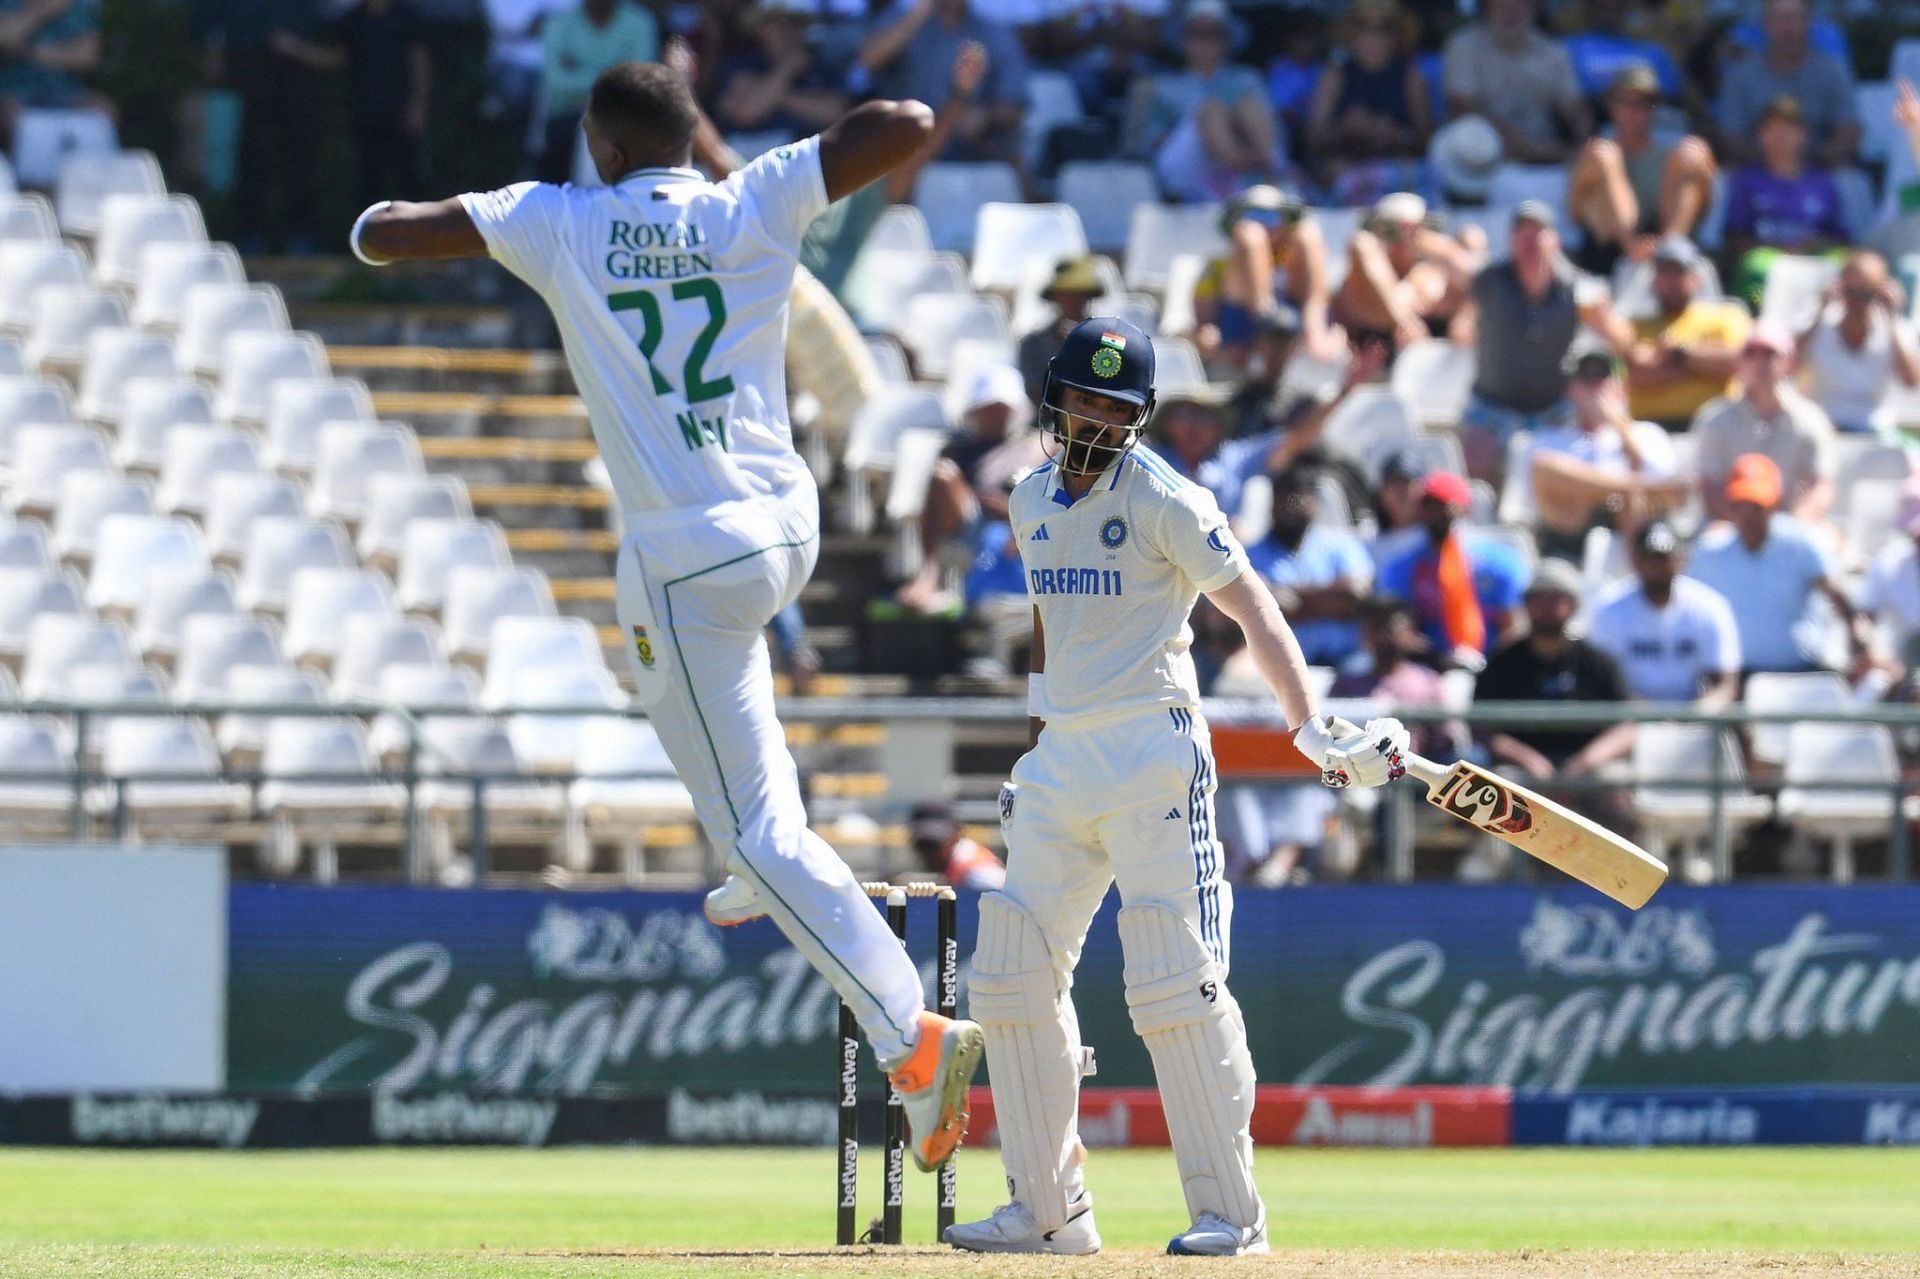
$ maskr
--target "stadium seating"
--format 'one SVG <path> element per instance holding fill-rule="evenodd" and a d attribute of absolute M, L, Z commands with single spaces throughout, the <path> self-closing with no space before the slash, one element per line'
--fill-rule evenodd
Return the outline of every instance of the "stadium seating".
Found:
<path fill-rule="evenodd" d="M 623 872 L 630 881 L 639 879 L 646 871 L 640 835 L 648 825 L 693 819 L 692 797 L 679 780 L 653 727 L 644 721 L 604 716 L 589 718 L 582 730 L 573 770 L 577 776 L 567 791 L 568 825 L 565 847 L 566 865 L 579 872 L 592 868 L 594 844 L 603 841 L 616 843 Z"/>
<path fill-rule="evenodd" d="M 76 249 L 63 244 L 31 240 L 9 240 L 0 244 L 0 329 L 21 333 L 33 322 L 36 296 L 40 288 L 50 285 L 83 285 L 89 275 L 87 259 Z"/>
<path fill-rule="evenodd" d="M 1854 843 L 1860 839 L 1884 836 L 1890 821 L 1913 818 L 1920 810 L 1912 795 L 1897 803 L 1894 790 L 1901 773 L 1892 734 L 1883 724 L 1802 721 L 1790 725 L 1782 788 L 1776 805 L 1780 819 L 1791 827 L 1801 848 L 1825 841 L 1831 846 L 1831 875 L 1836 883 L 1850 883 L 1854 877 Z"/>
<path fill-rule="evenodd" d="M 1643 723 L 1636 729 L 1632 760 L 1633 775 L 1641 781 L 1634 790 L 1633 803 L 1648 850 L 1663 860 L 1669 860 L 1669 849 L 1677 844 L 1687 853 L 1682 873 L 1697 881 L 1718 877 L 1716 868 L 1703 863 L 1702 847 L 1715 831 L 1715 783 L 1720 784 L 1719 819 L 1735 838 L 1772 815 L 1772 801 L 1749 790 L 1739 755 L 1731 739 L 1720 729 L 1698 724 Z"/>
<path fill-rule="evenodd" d="M 338 875 L 337 844 L 344 840 L 374 837 L 401 815 L 407 801 L 400 784 L 376 780 L 377 766 L 361 723 L 345 718 L 280 717 L 269 724 L 262 762 L 267 778 L 259 787 L 258 807 L 275 825 L 260 853 L 268 868 L 285 874 L 297 867 L 303 846 L 311 849 L 314 878 L 331 883 Z"/>

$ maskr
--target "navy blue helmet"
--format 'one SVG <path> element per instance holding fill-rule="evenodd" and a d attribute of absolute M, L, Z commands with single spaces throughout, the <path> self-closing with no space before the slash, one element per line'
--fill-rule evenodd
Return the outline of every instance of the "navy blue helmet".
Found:
<path fill-rule="evenodd" d="M 1143 431 L 1154 402 L 1154 352 L 1150 338 L 1135 325 L 1114 317 L 1092 317 L 1076 325 L 1047 365 L 1038 417 L 1041 431 L 1061 445 L 1057 461 L 1065 473 L 1098 474 L 1134 447 Z M 1117 402 L 1118 414 L 1098 417 L 1065 410 L 1061 400 L 1069 389 Z"/>

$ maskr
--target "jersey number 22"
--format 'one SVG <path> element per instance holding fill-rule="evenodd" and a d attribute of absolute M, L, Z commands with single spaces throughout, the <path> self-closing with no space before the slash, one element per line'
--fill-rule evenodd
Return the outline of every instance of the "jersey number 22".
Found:
<path fill-rule="evenodd" d="M 710 279 L 698 278 L 676 282 L 670 290 L 673 301 L 698 300 L 704 302 L 708 313 L 707 323 L 692 343 L 682 370 L 686 402 L 696 404 L 732 393 L 735 386 L 728 374 L 709 380 L 703 367 L 727 320 L 725 299 L 719 284 Z M 639 310 L 643 327 L 639 342 L 640 351 L 647 362 L 655 394 L 671 394 L 674 388 L 654 364 L 654 357 L 664 335 L 662 307 L 653 290 L 639 289 L 609 295 L 608 301 L 611 311 Z"/>

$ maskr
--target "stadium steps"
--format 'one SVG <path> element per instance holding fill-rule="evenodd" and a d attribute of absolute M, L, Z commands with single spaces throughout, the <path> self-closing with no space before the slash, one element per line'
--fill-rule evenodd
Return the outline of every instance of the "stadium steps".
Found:
<path fill-rule="evenodd" d="M 404 302 L 377 303 L 312 301 L 289 298 L 289 319 L 296 328 L 318 334 L 330 347 L 337 344 L 343 349 L 385 345 L 396 349 L 499 348 L 512 341 L 517 319 L 510 309 L 497 305 L 462 303 Z"/>
<path fill-rule="evenodd" d="M 511 395 L 460 391 L 388 390 L 373 394 L 373 406 L 381 418 L 407 421 L 424 438 L 443 436 L 566 439 L 590 439 L 587 415 L 582 401 L 571 395 Z"/>

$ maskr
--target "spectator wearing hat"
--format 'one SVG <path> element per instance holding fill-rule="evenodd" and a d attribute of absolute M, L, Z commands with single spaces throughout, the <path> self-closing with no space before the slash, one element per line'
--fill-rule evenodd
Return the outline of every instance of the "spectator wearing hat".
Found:
<path fill-rule="evenodd" d="M 941 882 L 962 890 L 977 892 L 997 891 L 1004 885 L 1006 874 L 1004 866 L 992 850 L 965 833 L 958 824 L 951 805 L 937 802 L 925 802 L 914 806 L 909 817 L 909 837 L 914 851 L 924 869 L 939 876 Z"/>
<path fill-rule="evenodd" d="M 1147 134 L 1154 149 L 1154 167 L 1164 189 L 1178 201 L 1223 200 L 1251 185 L 1276 180 L 1287 166 L 1267 89 L 1257 70 L 1229 60 L 1232 37 L 1229 12 L 1222 0 L 1192 0 L 1180 25 L 1184 67 L 1179 73 L 1158 77 L 1147 111 Z"/>
<path fill-rule="evenodd" d="M 1877 633 L 1876 659 L 1879 666 L 1907 680 L 1904 700 L 1915 700 L 1911 673 L 1920 666 L 1920 478 L 1911 478 L 1904 484 L 1894 523 L 1895 535 L 1872 557 L 1854 598 L 1856 611 L 1875 622 Z"/>
<path fill-rule="evenodd" d="M 1361 635 L 1356 621 L 1358 606 L 1371 588 L 1374 568 L 1363 544 L 1350 530 L 1318 523 L 1318 485 L 1322 471 L 1310 461 L 1299 461 L 1272 476 L 1273 503 L 1271 525 L 1266 537 L 1246 547 L 1250 564 L 1271 589 L 1309 664 L 1339 668 L 1358 651 Z"/>
<path fill-rule="evenodd" d="M 1478 114 L 1488 120 L 1500 136 L 1505 157 L 1517 163 L 1550 164 L 1564 162 L 1590 133 L 1592 121 L 1566 47 L 1536 27 L 1536 0 L 1486 0 L 1482 18 L 1466 25 L 1446 41 L 1443 58 L 1443 85 L 1450 115 Z"/>
<path fill-rule="evenodd" d="M 1210 360 L 1237 367 L 1245 365 L 1260 321 L 1284 303 L 1298 311 L 1302 338 L 1310 356 L 1331 360 L 1344 349 L 1345 336 L 1331 320 L 1328 250 L 1321 228 L 1299 197 L 1261 183 L 1237 194 L 1225 204 L 1220 222 L 1228 247 L 1195 285 L 1196 320 L 1206 317 L 1197 330 L 1201 352 Z"/>
<path fill-rule="evenodd" d="M 1509 239 L 1509 260 L 1485 267 L 1474 277 L 1469 302 L 1455 322 L 1454 339 L 1476 344 L 1476 374 L 1460 434 L 1470 475 L 1493 482 L 1501 476 L 1509 443 L 1519 430 L 1538 432 L 1570 421 L 1572 410 L 1566 399 L 1571 346 L 1582 323 L 1599 333 L 1618 351 L 1630 346 L 1631 330 L 1613 313 L 1605 286 L 1580 276 L 1562 254 L 1556 214 L 1545 202 L 1525 201 L 1515 209 Z"/>
<path fill-rule="evenodd" d="M 1211 491 L 1229 520 L 1238 523 L 1243 517 L 1250 485 L 1284 469 L 1318 441 L 1318 430 L 1335 399 L 1313 403 L 1288 423 L 1255 435 L 1231 439 L 1230 389 L 1220 384 L 1164 388 L 1150 427 L 1158 456 L 1181 476 Z"/>
<path fill-rule="evenodd" d="M 1769 267 L 1779 253 L 1814 254 L 1845 246 L 1852 240 L 1839 190 L 1826 169 L 1809 167 L 1806 149 L 1808 131 L 1801 105 L 1796 99 L 1784 97 L 1769 103 L 1759 120 L 1759 159 L 1735 171 L 1729 183 L 1724 229 L 1727 256 L 1736 263 L 1732 290 L 1758 311 Z"/>
<path fill-rule="evenodd" d="M 1605 104 L 1611 123 L 1610 136 L 1591 138 L 1582 149 L 1571 172 L 1568 200 L 1571 216 L 1586 232 L 1578 264 L 1593 273 L 1609 273 L 1622 253 L 1642 257 L 1653 249 L 1655 236 L 1690 236 L 1712 203 L 1719 169 L 1705 140 L 1694 136 L 1677 137 L 1655 130 L 1655 114 L 1664 94 L 1663 83 L 1651 65 L 1636 61 L 1617 71 L 1606 91 Z"/>
<path fill-rule="evenodd" d="M 1342 205 L 1368 204 L 1382 194 L 1411 186 L 1416 178 L 1415 164 L 1424 154 L 1433 130 L 1428 83 L 1413 56 L 1418 43 L 1419 21 L 1395 0 L 1358 0 L 1333 24 L 1337 48 L 1314 86 L 1307 136 L 1319 179 Z"/>
<path fill-rule="evenodd" d="M 961 423 L 934 470 L 919 520 L 920 570 L 896 591 L 897 602 L 908 608 L 928 612 L 941 605 L 940 588 L 948 546 L 959 543 L 971 553 L 989 526 L 1006 524 L 1008 495 L 1017 479 L 1046 459 L 1039 433 L 1027 430 L 1033 411 L 1018 370 L 1007 364 L 979 369 L 970 384 Z"/>
<path fill-rule="evenodd" d="M 1765 454 L 1751 453 L 1735 458 L 1725 485 L 1727 521 L 1704 530 L 1693 555 L 1692 575 L 1727 598 L 1739 631 L 1744 672 L 1791 672 L 1821 669 L 1825 665 L 1830 619 L 1823 598 L 1845 625 L 1855 661 L 1869 652 L 1867 629 L 1848 598 L 1834 582 L 1832 566 L 1824 546 L 1802 522 L 1778 513 L 1785 492 L 1780 468 Z"/>
<path fill-rule="evenodd" d="M 1527 464 L 1535 504 L 1543 528 L 1568 537 L 1580 537 L 1604 518 L 1617 530 L 1629 535 L 1651 516 L 1665 514 L 1685 503 L 1692 486 L 1677 470 L 1670 440 L 1656 427 L 1632 418 L 1616 358 L 1606 351 L 1588 351 L 1577 357 L 1566 395 L 1574 413 L 1569 424 L 1545 429 L 1533 438 Z"/>
<path fill-rule="evenodd" d="M 1476 718 L 1484 734 L 1483 742 L 1496 767 L 1513 767 L 1535 780 L 1590 777 L 1603 765 L 1625 757 L 1632 749 L 1635 725 L 1629 721 L 1604 729 L 1590 725 L 1527 727 L 1501 724 L 1492 709 L 1506 702 L 1623 702 L 1629 694 L 1617 662 L 1597 645 L 1569 634 L 1584 589 L 1579 571 L 1563 559 L 1542 560 L 1525 593 L 1526 631 L 1497 650 L 1477 677 L 1474 692 Z"/>
<path fill-rule="evenodd" d="M 1027 105 L 1028 64 L 1014 28 L 974 12 L 968 0 L 899 0 L 882 13 L 872 34 L 862 44 L 848 83 L 857 93 L 870 87 L 877 97 L 920 99 L 951 122 L 941 159 L 1019 161 L 1021 128 Z M 960 75 L 963 52 L 979 62 L 979 75 Z"/>
<path fill-rule="evenodd" d="M 1476 670 L 1512 629 L 1529 575 L 1528 565 L 1517 550 L 1502 542 L 1475 538 L 1458 524 L 1471 508 L 1471 490 L 1467 480 L 1450 472 L 1433 472 L 1419 486 L 1419 520 L 1426 534 L 1425 541 L 1380 568 L 1378 591 L 1407 600 L 1429 645 L 1429 662 L 1438 668 L 1463 667 Z"/>
<path fill-rule="evenodd" d="M 1686 545 L 1669 522 L 1657 519 L 1643 526 L 1633 542 L 1632 577 L 1603 588 L 1594 602 L 1588 628 L 1593 644 L 1617 663 L 1629 695 L 1641 701 L 1692 702 L 1701 710 L 1721 709 L 1735 698 L 1742 661 L 1739 629 L 1726 597 L 1683 571 L 1687 565 Z"/>
<path fill-rule="evenodd" d="M 1714 521 L 1730 517 L 1725 490 L 1737 457 L 1760 452 L 1772 460 L 1782 478 L 1784 509 L 1806 522 L 1824 519 L 1833 498 L 1835 432 L 1824 411 L 1793 387 L 1786 374 L 1794 347 L 1787 333 L 1769 320 L 1756 323 L 1742 348 L 1738 369 L 1741 388 L 1737 394 L 1714 400 L 1702 408 L 1690 429 L 1696 445 L 1694 462 L 1707 515 Z"/>
<path fill-rule="evenodd" d="M 1771 105 L 1785 97 L 1797 103 L 1811 137 L 1813 162 L 1829 169 L 1854 164 L 1861 137 L 1853 74 L 1844 61 L 1812 47 L 1810 14 L 1806 0 L 1767 0 L 1762 17 L 1766 50 L 1756 55 L 1735 44 L 1726 51 L 1737 60 L 1723 72 L 1716 115 L 1720 133 L 1718 152 L 1730 162 L 1756 162 L 1766 142 L 1760 128 Z"/>
<path fill-rule="evenodd" d="M 1091 306 L 1103 290 L 1091 256 L 1061 259 L 1039 296 L 1054 308 L 1054 316 L 1045 324 L 1022 337 L 1017 346 L 1016 363 L 1025 382 L 1028 397 L 1034 404 L 1040 400 L 1047 365 L 1068 333 L 1089 315 Z"/>
<path fill-rule="evenodd" d="M 1334 302 L 1334 315 L 1354 337 L 1377 336 L 1400 348 L 1442 332 L 1464 305 L 1473 277 L 1485 261 L 1484 243 L 1475 227 L 1472 242 L 1454 238 L 1427 225 L 1427 203 L 1413 192 L 1400 191 L 1381 198 L 1351 238 L 1348 251 L 1348 270 Z"/>
<path fill-rule="evenodd" d="M 1870 250 L 1855 250 L 1829 286 L 1812 321 L 1797 340 L 1796 379 L 1801 390 L 1826 413 L 1838 431 L 1890 433 L 1895 425 L 1885 411 L 1886 401 L 1896 384 L 1910 388 L 1920 384 L 1920 360 L 1912 327 L 1904 315 L 1904 297 L 1898 282 L 1891 277 L 1885 258 Z"/>
<path fill-rule="evenodd" d="M 1653 421 L 1671 432 L 1684 431 L 1705 404 L 1728 393 L 1753 321 L 1745 307 L 1734 301 L 1699 297 L 1707 264 L 1699 249 L 1685 236 L 1671 235 L 1661 238 L 1652 254 L 1652 294 L 1656 312 L 1629 320 L 1635 338 L 1625 357 L 1629 410 L 1635 418 Z"/>
<path fill-rule="evenodd" d="M 752 37 L 753 47 L 727 60 L 717 73 L 714 121 L 727 133 L 761 131 L 784 133 L 790 139 L 815 132 L 841 116 L 849 103 L 843 87 L 844 76 L 822 62 L 809 39 L 810 19 L 818 10 L 806 0 L 756 0 L 740 20 Z"/>
<path fill-rule="evenodd" d="M 1473 205 L 1484 204 L 1490 195 L 1494 173 L 1502 159 L 1501 136 L 1491 123 L 1479 115 L 1465 115 L 1448 121 L 1436 130 L 1429 144 L 1426 158 L 1442 195 L 1448 201 Z"/>

